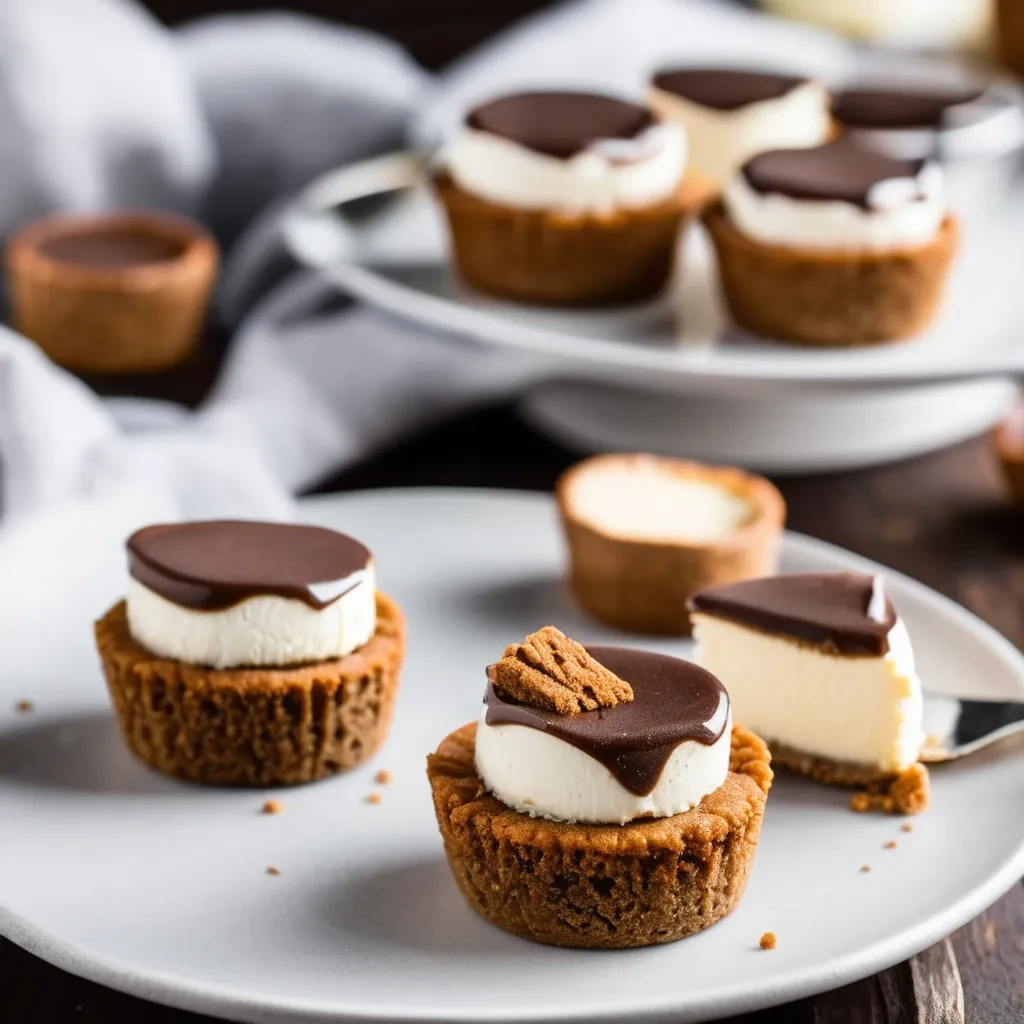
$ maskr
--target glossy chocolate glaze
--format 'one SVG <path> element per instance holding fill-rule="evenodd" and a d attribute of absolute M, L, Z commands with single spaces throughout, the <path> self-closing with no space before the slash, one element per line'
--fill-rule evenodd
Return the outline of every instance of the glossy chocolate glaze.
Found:
<path fill-rule="evenodd" d="M 173 260 L 181 256 L 184 247 L 173 239 L 142 231 L 126 229 L 99 228 L 49 237 L 38 244 L 38 253 L 52 260 L 69 264 L 115 268 L 143 264 L 155 264 Z"/>
<path fill-rule="evenodd" d="M 754 103 L 780 98 L 810 80 L 804 77 L 726 68 L 688 68 L 660 71 L 651 78 L 654 87 L 710 109 L 729 111 Z"/>
<path fill-rule="evenodd" d="M 150 526 L 133 534 L 127 542 L 130 574 L 135 580 L 177 605 L 200 611 L 223 610 L 251 597 L 269 595 L 298 600 L 317 610 L 327 607 L 358 584 L 372 557 L 367 547 L 341 533 L 317 527 L 265 522 L 224 520 Z"/>
<path fill-rule="evenodd" d="M 926 129 L 937 130 L 947 126 L 947 119 L 950 109 L 977 102 L 984 94 L 984 90 L 976 88 L 953 91 L 931 92 L 894 89 L 855 89 L 842 90 L 833 98 L 832 113 L 837 121 L 848 127 L 875 129 Z M 979 118 L 985 115 L 980 107 L 974 115 Z"/>
<path fill-rule="evenodd" d="M 694 594 L 689 603 L 691 611 L 721 618 L 765 633 L 785 636 L 840 654 L 855 656 L 882 656 L 889 650 L 888 635 L 898 619 L 895 610 L 883 590 L 877 619 L 869 615 L 873 599 L 879 596 L 875 577 L 865 574 L 825 573 L 783 575 L 761 578 L 705 589 Z"/>
<path fill-rule="evenodd" d="M 597 646 L 586 648 L 593 658 L 631 685 L 635 700 L 613 707 L 567 715 L 516 703 L 504 697 L 489 680 L 485 700 L 487 725 L 517 724 L 535 728 L 572 744 L 604 765 L 629 792 L 642 796 L 652 793 L 672 752 L 681 742 L 694 741 L 709 746 L 720 740 L 728 719 L 729 699 L 724 687 L 713 675 L 691 663 L 673 657 L 626 648 Z"/>
<path fill-rule="evenodd" d="M 859 147 L 849 139 L 841 139 L 821 146 L 804 149 L 783 149 L 769 151 L 754 157 L 741 170 L 751 188 L 762 194 L 779 194 L 798 199 L 829 201 L 839 200 L 870 210 L 870 191 L 881 182 L 894 179 L 916 179 L 925 165 L 925 160 L 899 160 Z"/>
<path fill-rule="evenodd" d="M 502 137 L 541 154 L 568 160 L 601 139 L 634 139 L 655 123 L 653 115 L 644 107 L 608 96 L 571 92 L 524 92 L 503 97 L 477 107 L 466 116 L 468 127 Z"/>

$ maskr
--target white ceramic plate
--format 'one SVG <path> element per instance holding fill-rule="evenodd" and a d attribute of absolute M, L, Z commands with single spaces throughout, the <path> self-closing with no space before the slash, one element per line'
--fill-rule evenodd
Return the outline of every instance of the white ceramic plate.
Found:
<path fill-rule="evenodd" d="M 496 492 L 406 491 L 321 499 L 304 505 L 306 518 L 356 533 L 376 551 L 383 586 L 400 600 L 410 619 L 408 662 L 392 736 L 374 763 L 338 779 L 275 794 L 285 805 L 277 817 L 258 813 L 266 793 L 202 789 L 155 776 L 130 759 L 115 733 L 91 643 L 90 622 L 123 588 L 117 552 L 85 546 L 44 605 L 23 598 L 36 586 L 31 579 L 0 587 L 0 932 L 57 965 L 119 989 L 170 1004 L 251 1022 L 362 1021 L 696 1021 L 782 1002 L 851 981 L 898 961 L 964 923 L 1011 886 L 1024 871 L 1024 819 L 1006 809 L 1024 806 L 1024 746 L 1016 745 L 934 773 L 934 806 L 904 835 L 895 819 L 851 814 L 844 793 L 783 777 L 771 792 L 758 856 L 744 901 L 733 916 L 698 936 L 665 947 L 623 952 L 560 951 L 513 938 L 477 919 L 459 897 L 445 865 L 424 774 L 424 757 L 449 730 L 477 716 L 484 668 L 508 642 L 549 621 L 588 641 L 623 640 L 579 616 L 564 600 L 559 582 L 563 552 L 550 499 Z M 1024 696 L 1024 660 L 1014 648 L 968 613 L 911 580 L 889 573 L 890 586 L 916 640 L 923 675 L 932 688 L 992 696 Z M 789 535 L 783 549 L 787 570 L 878 569 L 858 558 L 805 537 Z M 363 802 L 380 767 L 394 774 L 379 806 Z M 765 930 L 776 931 L 780 947 L 769 954 L 756 949 Z M 12 711 L 21 697 L 37 702 L 31 715 Z M 661 643 L 660 649 L 686 654 L 685 643 Z"/>
<path fill-rule="evenodd" d="M 424 154 L 408 153 L 346 167 L 314 183 L 284 219 L 284 235 L 295 258 L 318 269 L 344 291 L 410 322 L 547 359 L 564 376 L 700 394 L 740 394 L 758 388 L 814 384 L 819 386 L 904 385 L 999 375 L 1024 375 L 1024 351 L 1018 329 L 1024 319 L 1018 284 L 1024 269 L 1024 249 L 1018 244 L 1024 225 L 1024 194 L 1018 191 L 989 194 L 989 209 L 971 219 L 944 308 L 934 328 L 915 340 L 890 346 L 836 350 L 807 349 L 758 339 L 732 327 L 719 299 L 717 272 L 702 229 L 692 229 L 682 262 L 684 270 L 673 294 L 660 303 L 613 310 L 552 310 L 491 300 L 465 289 L 453 276 L 447 256 L 447 242 L 437 209 L 423 187 L 409 192 L 389 210 L 354 224 L 322 209 L 327 205 L 413 183 L 422 177 Z"/>

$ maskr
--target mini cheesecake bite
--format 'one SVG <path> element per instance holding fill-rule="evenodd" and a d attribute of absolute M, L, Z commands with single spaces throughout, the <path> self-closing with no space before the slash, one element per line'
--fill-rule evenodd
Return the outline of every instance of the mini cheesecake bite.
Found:
<path fill-rule="evenodd" d="M 686 140 L 678 125 L 662 123 L 648 108 L 609 96 L 578 92 L 528 92 L 503 96 L 469 111 L 461 131 L 444 152 L 434 186 L 447 215 L 455 261 L 462 278 L 473 288 L 499 297 L 540 304 L 614 304 L 650 298 L 664 288 L 671 273 L 681 224 L 698 205 L 694 190 L 685 184 Z"/>
<path fill-rule="evenodd" d="M 924 743 L 922 686 L 916 672 L 910 636 L 887 594 L 880 576 L 835 573 L 781 575 L 702 590 L 691 601 L 697 662 L 719 677 L 728 688 L 737 722 L 764 735 L 778 764 L 824 782 L 860 790 L 853 802 L 854 808 L 916 813 L 928 807 L 928 770 L 918 761 Z"/>
<path fill-rule="evenodd" d="M 772 149 L 822 145 L 831 135 L 828 93 L 822 84 L 806 77 L 732 68 L 689 67 L 660 70 L 652 78 L 648 94 L 649 105 L 667 121 L 680 124 L 687 132 L 689 169 L 720 189 L 739 167 L 757 153 Z"/>
<path fill-rule="evenodd" d="M 470 906 L 492 924 L 534 941 L 583 948 L 629 948 L 673 941 L 715 923 L 738 905 L 752 863 L 772 774 L 766 746 L 750 732 L 732 727 L 729 697 L 717 678 L 694 665 L 668 656 L 615 647 L 582 647 L 551 626 L 515 644 L 489 670 L 481 719 L 452 733 L 428 759 L 428 774 L 447 857 L 457 884 Z"/>
<path fill-rule="evenodd" d="M 687 601 L 694 592 L 706 586 L 775 572 L 786 503 L 771 482 L 738 470 L 646 455 L 609 455 L 588 459 L 567 471 L 556 484 L 556 496 L 570 554 L 569 581 L 571 591 L 583 609 L 604 623 L 635 632 L 668 635 L 689 635 L 690 621 Z"/>
<path fill-rule="evenodd" d="M 376 751 L 389 729 L 404 651 L 404 620 L 395 602 L 376 591 L 372 553 L 355 539 L 320 527 L 245 521 L 209 521 L 151 526 L 134 533 L 128 542 L 129 584 L 127 599 L 114 606 L 96 625 L 96 640 L 118 721 L 127 745 L 141 761 L 167 774 L 199 782 L 227 785 L 282 785 L 311 781 L 362 763 Z"/>
<path fill-rule="evenodd" d="M 958 221 L 947 211 L 941 168 L 925 159 L 894 159 L 841 139 L 816 148 L 769 151 L 753 158 L 726 184 L 722 203 L 706 211 L 705 221 L 717 251 L 723 292 L 733 317 L 741 327 L 766 337 L 817 346 L 852 346 L 882 343 L 912 336 L 927 327 L 939 307 L 958 240 Z"/>

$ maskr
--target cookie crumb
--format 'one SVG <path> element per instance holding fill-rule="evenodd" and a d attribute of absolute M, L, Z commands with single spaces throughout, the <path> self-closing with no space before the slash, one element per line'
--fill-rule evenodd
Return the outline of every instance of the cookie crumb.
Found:
<path fill-rule="evenodd" d="M 776 949 L 777 943 L 777 938 L 775 932 L 766 932 L 760 937 L 759 946 L 762 950 L 772 950 Z"/>
<path fill-rule="evenodd" d="M 261 810 L 263 814 L 272 815 L 277 814 L 282 812 L 284 808 L 282 803 L 274 799 L 270 799 L 264 803 Z"/>
<path fill-rule="evenodd" d="M 930 780 L 927 768 L 918 762 L 895 777 L 853 794 L 850 799 L 850 809 L 859 813 L 873 812 L 892 813 L 911 815 L 920 813 L 928 807 L 930 800 Z M 905 827 L 904 831 L 910 831 L 910 827 Z"/>
<path fill-rule="evenodd" d="M 391 772 L 385 769 L 382 769 L 375 774 L 374 781 L 380 785 L 388 785 L 392 780 L 392 776 Z"/>
<path fill-rule="evenodd" d="M 380 793 L 372 792 L 365 797 L 365 802 L 369 804 L 377 805 L 382 802 L 382 797 Z"/>
<path fill-rule="evenodd" d="M 585 648 L 553 626 L 547 626 L 525 638 L 521 643 L 509 645 L 505 650 L 502 659 L 489 669 L 489 676 L 494 686 L 515 700 L 527 705 L 566 715 L 627 703 L 633 700 L 632 688 L 589 655 Z"/>
<path fill-rule="evenodd" d="M 868 873 L 872 870 L 869 865 L 862 865 L 859 869 L 859 873 Z"/>
<path fill-rule="evenodd" d="M 24 699 L 18 701 L 15 706 L 15 709 L 19 712 L 27 713 L 35 709 L 32 701 Z"/>
<path fill-rule="evenodd" d="M 883 845 L 883 849 L 890 850 L 897 848 L 897 842 L 894 840 L 890 840 Z"/>
<path fill-rule="evenodd" d="M 273 866 L 269 866 L 265 869 L 267 874 L 273 876 L 279 876 L 281 873 L 279 869 Z"/>
<path fill-rule="evenodd" d="M 913 826 L 909 823 L 904 823 L 901 827 L 901 831 L 905 833 L 909 833 L 913 831 Z"/>

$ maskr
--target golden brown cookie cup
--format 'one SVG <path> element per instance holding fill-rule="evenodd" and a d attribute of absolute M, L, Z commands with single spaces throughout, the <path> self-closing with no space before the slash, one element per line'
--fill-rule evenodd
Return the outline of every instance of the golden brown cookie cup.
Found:
<path fill-rule="evenodd" d="M 739 727 L 733 728 L 730 770 L 725 782 L 691 811 L 668 818 L 639 820 L 623 825 L 571 824 L 530 817 L 514 810 L 487 793 L 475 770 L 475 722 L 449 735 L 429 758 L 427 772 L 446 855 L 457 885 L 472 909 L 491 924 L 524 938 L 552 945 L 581 948 L 633 948 L 675 941 L 710 926 L 734 910 L 741 899 L 753 860 L 772 774 L 768 749 L 757 736 Z"/>
<path fill-rule="evenodd" d="M 607 455 L 588 459 L 569 469 L 556 483 L 556 497 L 570 552 L 569 587 L 583 610 L 603 623 L 635 633 L 688 637 L 692 628 L 687 603 L 693 593 L 706 587 L 771 574 L 777 570 L 778 546 L 787 511 L 783 497 L 769 481 L 733 468 L 707 466 L 682 460 L 660 459 L 645 455 Z M 653 460 L 668 474 L 689 476 L 723 488 L 751 503 L 752 519 L 724 539 L 709 542 L 653 541 L 607 534 L 588 520 L 588 510 L 575 507 L 572 491 L 577 475 L 614 463 L 626 469 Z"/>
<path fill-rule="evenodd" d="M 404 653 L 405 627 L 401 610 L 390 598 L 377 593 L 377 631 L 367 644 L 343 658 L 288 668 L 247 668 L 216 670 L 155 656 L 133 641 L 128 628 L 125 602 L 115 605 L 95 626 L 97 645 L 120 730 L 129 749 L 140 761 L 165 774 L 195 782 L 225 786 L 281 786 L 310 782 L 353 767 L 369 759 L 384 741 L 391 723 Z"/>
<path fill-rule="evenodd" d="M 729 309 L 738 326 L 762 336 L 808 346 L 847 347 L 881 344 L 911 337 L 926 329 L 939 309 L 959 237 L 958 220 L 948 215 L 936 239 L 924 246 L 881 251 L 833 252 L 768 245 L 748 238 L 732 225 L 721 203 L 706 209 L 703 218 L 717 252 L 722 289 Z"/>
<path fill-rule="evenodd" d="M 162 213 L 142 212 L 75 216 L 53 216 L 31 223 L 15 235 L 6 250 L 7 284 L 12 304 L 15 329 L 35 341 L 55 363 L 77 372 L 101 374 L 155 372 L 184 361 L 200 338 L 219 261 L 217 246 L 203 226 L 184 218 Z M 113 265 L 57 259 L 48 254 L 47 244 L 72 239 L 94 239 L 100 242 L 113 237 L 134 239 L 167 248 L 168 258 Z"/>
<path fill-rule="evenodd" d="M 459 188 L 446 173 L 435 178 L 435 191 L 447 215 L 455 264 L 460 276 L 470 287 L 498 298 L 539 305 L 594 306 L 630 303 L 652 298 L 664 289 L 671 275 L 684 221 L 698 212 L 706 196 L 705 185 L 685 181 L 676 196 L 658 205 L 603 214 L 562 213 L 550 210 L 528 210 L 488 202 Z"/>

